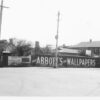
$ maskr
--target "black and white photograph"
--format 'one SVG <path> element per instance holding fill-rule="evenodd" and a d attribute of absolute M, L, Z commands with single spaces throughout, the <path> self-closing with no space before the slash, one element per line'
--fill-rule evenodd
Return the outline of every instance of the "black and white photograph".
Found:
<path fill-rule="evenodd" d="M 100 1 L 98 0 L 0 0 L 0 97 L 40 97 L 38 98 L 47 97 L 47 98 L 52 97 L 63 98 L 72 97 L 70 98 L 79 97 L 83 98 L 86 97 L 90 98 L 93 97 L 100 97 Z"/>

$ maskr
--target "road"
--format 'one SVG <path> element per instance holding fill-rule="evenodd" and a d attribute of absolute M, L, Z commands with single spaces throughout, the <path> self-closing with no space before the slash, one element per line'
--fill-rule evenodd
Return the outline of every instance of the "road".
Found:
<path fill-rule="evenodd" d="M 94 68 L 59 68 L 41 67 L 23 67 L 19 68 L 19 67 L 17 68 L 0 68 L 0 96 L 72 96 L 70 97 L 77 96 L 100 96 L 100 69 Z"/>

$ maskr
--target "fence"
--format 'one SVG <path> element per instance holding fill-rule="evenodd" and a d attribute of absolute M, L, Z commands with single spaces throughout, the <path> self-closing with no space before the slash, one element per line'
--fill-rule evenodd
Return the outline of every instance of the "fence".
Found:
<path fill-rule="evenodd" d="M 38 55 L 36 56 L 21 56 L 23 57 L 15 56 L 8 56 L 4 57 L 6 56 L 1 56 L 0 59 L 0 66 L 28 66 L 26 65 L 35 66 L 47 66 L 54 67 L 56 63 L 56 59 L 55 56 L 51 55 Z M 57 58 L 58 66 L 59 67 L 81 67 L 85 68 L 87 67 L 89 68 L 94 67 L 92 68 L 96 67 L 96 68 L 98 67 L 99 69 L 100 65 L 100 58 L 85 57 L 79 56 L 75 57 L 77 56 L 60 56 Z M 6 65 L 5 63 L 6 61 Z M 5 59 L 6 58 L 8 59 Z"/>

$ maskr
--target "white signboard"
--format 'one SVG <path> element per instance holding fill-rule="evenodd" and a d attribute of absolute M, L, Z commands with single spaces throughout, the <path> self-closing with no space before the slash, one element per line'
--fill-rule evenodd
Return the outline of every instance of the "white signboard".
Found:
<path fill-rule="evenodd" d="M 21 58 L 16 56 L 16 57 L 13 56 L 9 56 L 8 59 L 8 65 L 16 65 L 21 63 Z"/>
<path fill-rule="evenodd" d="M 86 55 L 91 56 L 91 50 L 86 50 Z"/>

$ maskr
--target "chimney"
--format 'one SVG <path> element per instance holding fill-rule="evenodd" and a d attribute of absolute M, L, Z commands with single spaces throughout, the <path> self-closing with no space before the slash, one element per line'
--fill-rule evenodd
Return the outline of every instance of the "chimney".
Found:
<path fill-rule="evenodd" d="M 36 41 L 35 43 L 35 47 L 38 48 L 40 48 L 39 41 Z"/>
<path fill-rule="evenodd" d="M 92 43 L 92 39 L 90 39 L 90 43 Z"/>

